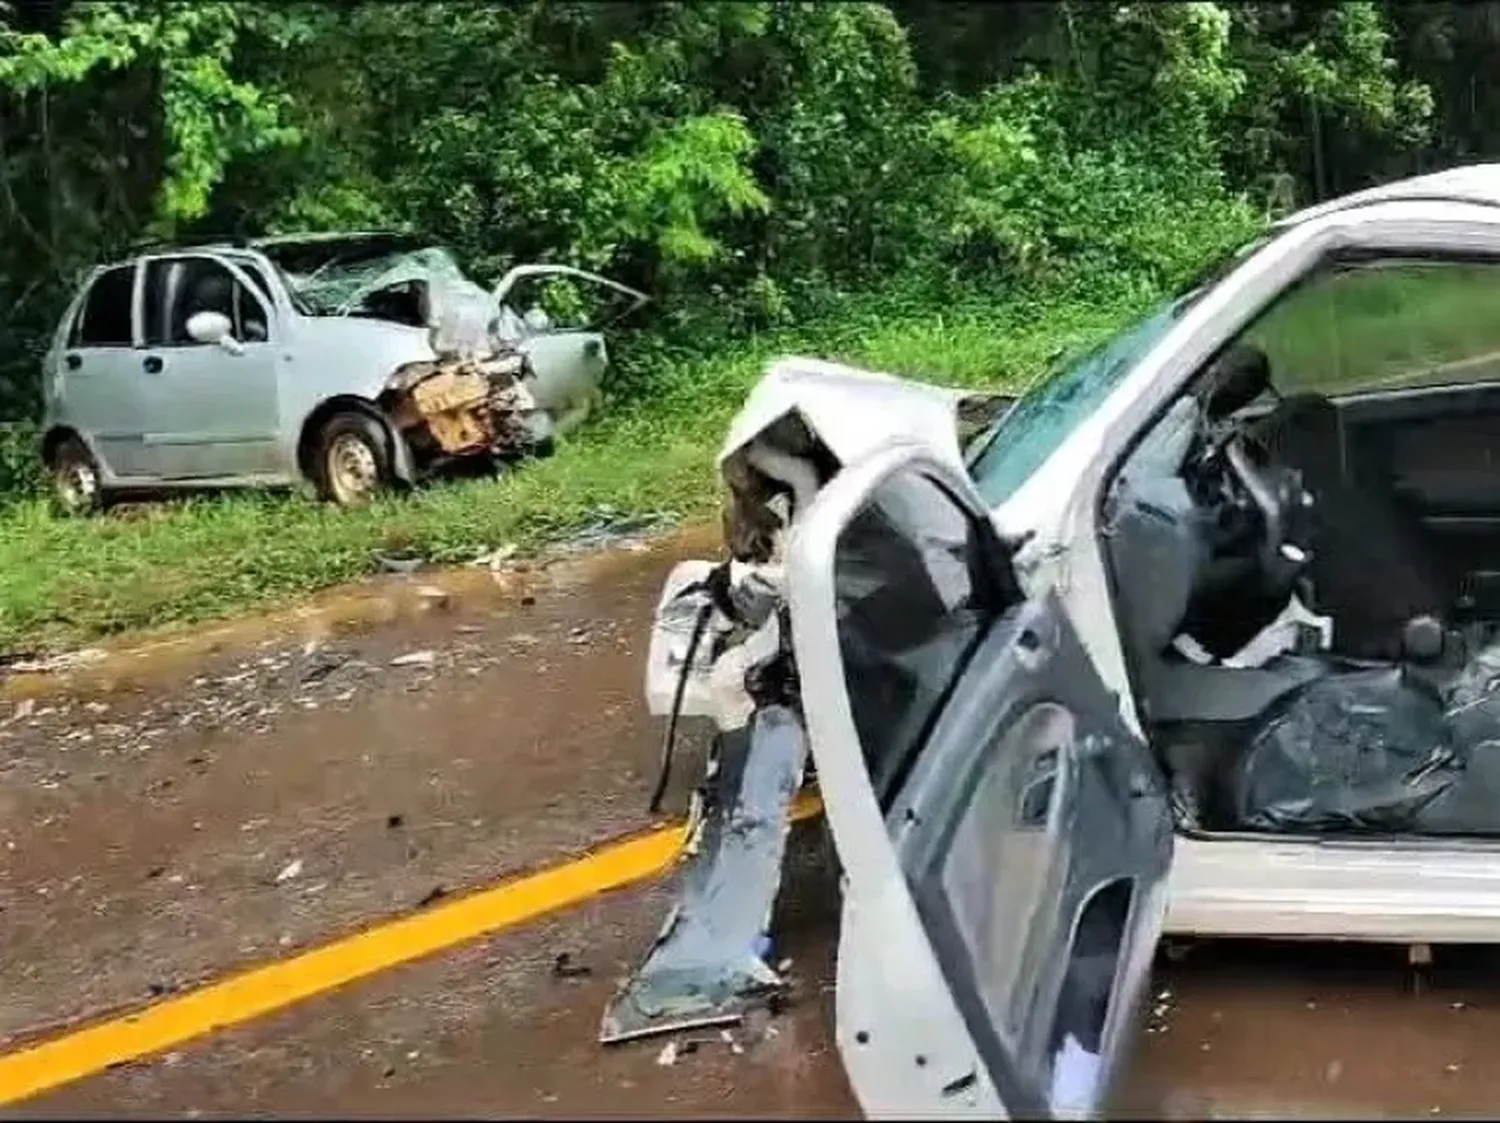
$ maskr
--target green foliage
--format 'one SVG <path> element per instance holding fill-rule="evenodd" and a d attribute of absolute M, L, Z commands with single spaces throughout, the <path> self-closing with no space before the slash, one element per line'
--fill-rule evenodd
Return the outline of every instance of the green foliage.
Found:
<path fill-rule="evenodd" d="M 608 509 L 617 513 L 670 512 L 687 519 L 711 516 L 718 501 L 712 465 L 725 426 L 767 361 L 783 353 L 810 353 L 916 377 L 977 386 L 1016 386 L 1032 380 L 1059 347 L 1095 344 L 1136 307 L 1059 297 L 1009 306 L 980 291 L 935 292 L 918 284 L 846 301 L 828 318 L 739 343 L 707 357 L 662 349 L 654 355 L 653 402 L 613 411 L 550 459 L 498 480 L 441 484 L 358 511 L 343 511 L 301 496 L 257 495 L 169 502 L 89 520 L 53 517 L 41 500 L 22 501 L 0 511 L 0 648 L 68 645 L 126 630 L 197 621 L 285 600 L 375 571 L 375 551 L 400 545 L 441 563 L 462 564 L 507 542 L 530 548 L 563 538 Z"/>
<path fill-rule="evenodd" d="M 38 496 L 43 492 L 44 476 L 38 452 L 38 434 L 34 426 L 24 423 L 0 426 L 0 509 L 11 503 Z"/>
<path fill-rule="evenodd" d="M 474 277 L 487 282 L 522 260 L 563 261 L 608 272 L 654 295 L 646 319 L 612 341 L 611 417 L 600 448 L 493 491 L 481 510 L 501 526 L 540 516 L 542 500 L 571 512 L 612 471 L 621 503 L 657 494 L 621 463 L 641 418 L 692 418 L 654 436 L 667 481 L 704 470 L 719 422 L 753 366 L 719 357 L 753 354 L 767 336 L 880 361 L 883 323 L 904 324 L 891 361 L 921 370 L 920 353 L 951 357 L 962 337 L 965 377 L 992 378 L 1013 363 L 1006 338 L 1046 308 L 1051 326 L 1138 305 L 1257 230 L 1269 213 L 1435 164 L 1500 151 L 1500 0 L 1195 3 L 802 2 L 517 0 L 503 4 L 280 0 L 65 0 L 0 9 L 0 216 L 0 421 L 37 418 L 40 355 L 82 269 L 142 238 L 392 227 L 424 231 L 453 247 Z M 54 568 L 90 557 L 72 594 L 21 558 L 1 602 L 31 604 L 29 620 L 44 621 L 47 598 L 104 597 L 94 620 L 151 621 L 170 611 L 131 584 L 155 580 L 143 566 L 183 547 L 128 531 L 55 526 L 22 502 L 22 525 Z M 283 557 L 255 552 L 221 593 L 187 594 L 205 612 L 214 596 L 242 599 L 256 580 L 283 592 L 359 570 L 366 537 L 389 511 L 353 518 L 252 501 L 168 516 L 154 534 L 225 543 L 281 519 L 327 549 L 276 578 Z M 419 505 L 423 540 L 449 542 L 462 502 L 434 498 Z M 0 440 L 0 495 L 34 485 L 35 464 Z M 563 285 L 540 299 L 564 321 L 585 313 Z M 850 313 L 849 292 L 889 292 L 876 316 Z M 97 532 L 109 562 L 82 543 Z"/>

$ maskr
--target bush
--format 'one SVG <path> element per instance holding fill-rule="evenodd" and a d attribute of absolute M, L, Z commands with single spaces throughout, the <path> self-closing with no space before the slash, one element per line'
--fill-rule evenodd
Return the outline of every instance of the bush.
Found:
<path fill-rule="evenodd" d="M 38 450 L 38 431 L 29 423 L 0 424 L 0 505 L 42 494 L 45 486 L 45 478 Z"/>

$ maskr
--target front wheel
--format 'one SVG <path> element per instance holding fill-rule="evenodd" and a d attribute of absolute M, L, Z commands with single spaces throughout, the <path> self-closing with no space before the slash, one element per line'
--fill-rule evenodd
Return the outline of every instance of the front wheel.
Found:
<path fill-rule="evenodd" d="M 314 464 L 314 482 L 320 498 L 343 507 L 363 506 L 381 492 L 393 487 L 395 480 L 391 434 L 378 420 L 362 412 L 350 411 L 335 415 L 327 421 L 320 432 Z"/>
<path fill-rule="evenodd" d="M 60 513 L 71 516 L 83 516 L 98 513 L 105 507 L 105 501 L 98 464 L 85 444 L 76 437 L 68 437 L 60 444 L 51 457 L 50 470 L 53 502 Z"/>

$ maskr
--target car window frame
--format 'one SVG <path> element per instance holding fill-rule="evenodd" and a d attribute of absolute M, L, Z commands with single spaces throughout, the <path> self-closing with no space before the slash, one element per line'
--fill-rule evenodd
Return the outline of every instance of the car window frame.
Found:
<path fill-rule="evenodd" d="M 64 347 L 71 351 L 122 351 L 136 349 L 141 345 L 142 327 L 140 320 L 140 304 L 142 296 L 141 279 L 143 274 L 140 259 L 101 266 L 93 271 L 82 288 L 81 293 L 72 310 L 71 320 L 64 336 Z M 82 332 L 87 321 L 88 312 L 99 283 L 104 277 L 125 270 L 131 270 L 131 280 L 128 316 L 129 330 L 129 341 L 125 343 L 102 343 L 86 341 L 82 338 Z"/>
<path fill-rule="evenodd" d="M 236 340 L 246 346 L 257 346 L 275 342 L 278 325 L 278 310 L 273 299 L 263 292 L 231 257 L 222 254 L 188 250 L 157 253 L 142 258 L 137 283 L 140 315 L 139 336 L 143 341 L 142 345 L 155 349 L 178 351 L 216 346 L 195 341 L 175 342 L 168 339 L 155 343 L 147 343 L 145 316 L 146 289 L 152 265 L 191 260 L 208 261 L 226 270 L 235 284 L 260 301 L 265 316 L 267 331 L 266 339 L 252 341 L 241 338 L 241 324 L 231 322 Z M 161 314 L 167 315 L 164 307 Z"/>

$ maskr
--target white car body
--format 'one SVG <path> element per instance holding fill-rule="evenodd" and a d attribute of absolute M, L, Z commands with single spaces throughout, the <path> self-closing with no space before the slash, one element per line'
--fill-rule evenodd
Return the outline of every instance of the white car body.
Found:
<path fill-rule="evenodd" d="M 971 750 L 993 771 L 1013 715 L 1073 704 L 1054 733 L 1078 784 L 1110 794 L 1092 771 L 1100 746 L 1135 764 L 1145 746 L 1112 599 L 1097 514 L 1104 488 L 1131 447 L 1223 345 L 1331 253 L 1352 247 L 1432 255 L 1500 254 L 1500 166 L 1486 164 L 1389 185 L 1294 215 L 1242 257 L 1170 326 L 1003 502 L 987 506 L 964 470 L 951 431 L 953 393 L 807 360 L 784 360 L 752 393 L 719 458 L 724 474 L 746 459 L 789 485 L 796 498 L 785 557 L 770 568 L 784 579 L 808 732 L 825 810 L 845 874 L 837 992 L 837 1040 L 855 1094 L 870 1117 L 1089 1115 L 1098 1111 L 1128 1042 L 1160 934 L 1304 938 L 1407 943 L 1500 942 L 1500 840 L 1394 839 L 1362 841 L 1186 836 L 1166 822 L 1164 839 L 1147 837 L 1166 804 L 1144 788 L 1114 789 L 1115 803 L 1081 804 L 1115 813 L 1087 826 L 1116 839 L 1112 853 L 1088 846 L 1077 816 L 1047 803 L 1046 837 L 1035 868 L 970 832 L 969 812 L 991 774 L 965 762 L 963 737 L 987 728 L 988 747 Z M 1013 665 L 982 673 L 976 656 L 922 738 L 927 747 L 887 811 L 877 800 L 848 695 L 833 576 L 839 538 L 880 487 L 908 476 L 932 484 L 1007 547 L 1025 609 L 989 660 Z M 1077 861 L 1132 885 L 1098 1049 L 1084 1053 L 1071 1041 L 1047 1056 L 1029 1021 L 1038 994 L 1060 998 L 1066 981 L 1052 946 L 1064 935 L 1053 930 Z M 840 457 L 839 472 L 821 484 L 755 439 L 790 414 Z M 1039 906 L 1019 923 L 1021 947 L 1010 947 L 989 927 L 973 940 L 965 925 L 1005 923 L 1002 898 L 1036 878 Z M 1014 706 L 998 718 L 984 709 L 986 676 L 998 683 L 1004 672 L 1021 685 L 998 697 Z M 967 843 L 994 859 L 960 884 L 950 864 Z M 704 690 L 685 712 L 709 713 L 722 704 Z M 648 685 L 667 670 L 655 643 Z M 983 916 L 960 918 L 977 895 Z"/>

